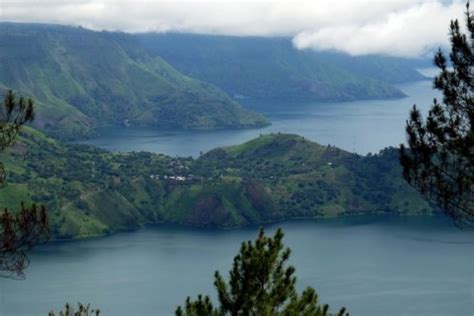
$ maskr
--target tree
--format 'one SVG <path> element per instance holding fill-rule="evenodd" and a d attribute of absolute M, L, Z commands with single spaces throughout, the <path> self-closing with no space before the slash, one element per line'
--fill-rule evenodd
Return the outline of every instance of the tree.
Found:
<path fill-rule="evenodd" d="M 59 316 L 99 316 L 100 314 L 100 310 L 98 309 L 92 309 L 88 303 L 88 305 L 84 305 L 80 303 L 78 303 L 78 305 L 77 312 L 70 304 L 66 304 L 63 310 L 60 311 Z M 49 312 L 48 316 L 55 316 L 56 314 L 52 311 L 50 312 Z"/>
<path fill-rule="evenodd" d="M 42 206 L 38 207 L 35 205 L 27 207 L 22 203 L 19 211 L 15 213 L 10 212 L 5 208 L 0 214 L 0 277 L 17 278 L 23 278 L 25 270 L 29 263 L 26 251 L 35 245 L 46 240 L 49 235 L 45 208 Z M 31 99 L 27 99 L 21 98 L 17 99 L 12 91 L 8 91 L 5 96 L 0 111 L 0 151 L 4 151 L 8 146 L 12 145 L 22 126 L 34 119 L 33 102 Z M 0 162 L 0 186 L 6 186 L 6 174 L 4 165 Z"/>
<path fill-rule="evenodd" d="M 434 88 L 440 90 L 444 96 L 441 104 L 435 98 L 425 122 L 415 105 L 406 126 L 408 148 L 401 144 L 401 162 L 405 179 L 431 201 L 437 205 L 461 227 L 474 227 L 474 221 L 474 107 L 473 97 L 474 77 L 473 65 L 474 61 L 474 21 L 467 2 L 466 9 L 466 24 L 467 34 L 462 33 L 458 20 L 451 21 L 449 32 L 450 36 L 451 50 L 449 57 L 450 65 L 440 49 L 434 57 L 435 65 L 440 69 L 440 73 L 434 80 Z"/>
<path fill-rule="evenodd" d="M 239 254 L 234 258 L 233 268 L 230 272 L 228 284 L 217 270 L 215 274 L 215 286 L 217 290 L 220 306 L 215 307 L 208 296 L 199 295 L 196 301 L 192 301 L 188 296 L 184 308 L 178 307 L 176 311 L 176 316 L 194 316 L 255 315 L 261 316 L 292 315 L 321 316 L 328 315 L 328 305 L 320 305 L 315 290 L 309 287 L 299 296 L 295 288 L 296 280 L 294 267 L 286 265 L 291 253 L 290 248 L 284 248 L 282 241 L 284 235 L 281 229 L 277 230 L 273 238 L 265 236 L 264 230 L 260 229 L 258 237 L 254 243 L 250 241 L 242 243 Z M 336 315 L 347 315 L 344 308 L 339 311 Z"/>

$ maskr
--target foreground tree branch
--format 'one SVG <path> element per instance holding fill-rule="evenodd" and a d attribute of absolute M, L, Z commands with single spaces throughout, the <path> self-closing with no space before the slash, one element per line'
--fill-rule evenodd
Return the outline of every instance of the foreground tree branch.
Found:
<path fill-rule="evenodd" d="M 462 33 L 458 20 L 452 21 L 450 25 L 450 33 L 451 51 L 449 56 L 450 64 L 441 50 L 435 56 L 435 65 L 440 69 L 440 73 L 434 80 L 434 87 L 442 92 L 443 96 L 442 104 L 435 99 L 427 117 L 424 121 L 419 110 L 414 106 L 406 127 L 408 142 L 408 148 L 401 144 L 401 163 L 403 167 L 403 175 L 408 182 L 454 220 L 455 224 L 463 228 L 474 228 L 474 102 L 473 98 L 474 94 L 474 21 L 468 2 L 466 12 L 466 24 L 467 34 Z"/>
<path fill-rule="evenodd" d="M 219 306 L 215 307 L 208 296 L 199 295 L 197 299 L 193 301 L 188 297 L 183 307 L 177 307 L 176 316 L 221 316 L 230 315 L 279 316 L 290 315 L 323 316 L 336 315 L 341 316 L 348 315 L 344 307 L 335 314 L 329 313 L 329 306 L 320 304 L 315 290 L 309 286 L 299 295 L 295 287 L 296 281 L 295 268 L 286 264 L 291 252 L 289 248 L 285 248 L 282 242 L 283 236 L 283 231 L 279 228 L 273 237 L 266 237 L 262 228 L 255 242 L 250 241 L 242 243 L 240 251 L 234 259 L 234 263 L 229 275 L 229 279 L 227 283 L 219 272 L 215 272 L 215 286 L 218 292 Z"/>
<path fill-rule="evenodd" d="M 49 233 L 45 207 L 33 205 L 29 208 L 22 203 L 19 212 L 12 212 L 5 208 L 0 214 L 0 277 L 20 279 L 24 278 L 24 271 L 27 267 L 30 261 L 25 253 L 35 245 L 47 241 L 49 237 Z M 33 102 L 31 99 L 17 98 L 12 91 L 7 91 L 0 109 L 0 151 L 4 150 L 8 147 L 13 144 L 22 126 L 34 119 Z M 3 164 L 0 162 L 0 186 L 6 186 L 6 172 Z"/>
<path fill-rule="evenodd" d="M 24 271 L 29 264 L 29 260 L 25 252 L 30 249 L 35 245 L 42 243 L 48 240 L 49 234 L 47 221 L 46 210 L 44 206 L 36 207 L 38 206 L 27 207 L 22 203 L 20 211 L 15 213 L 9 212 L 6 208 L 0 216 L 0 277 L 6 277 L 19 279 L 24 278 Z"/>
<path fill-rule="evenodd" d="M 99 316 L 100 314 L 100 310 L 98 309 L 92 309 L 89 303 L 88 305 L 83 305 L 82 303 L 78 303 L 78 306 L 76 310 L 68 303 L 67 303 L 64 308 L 64 309 L 59 312 L 59 316 Z M 56 314 L 52 311 L 48 313 L 48 316 L 56 316 Z"/>

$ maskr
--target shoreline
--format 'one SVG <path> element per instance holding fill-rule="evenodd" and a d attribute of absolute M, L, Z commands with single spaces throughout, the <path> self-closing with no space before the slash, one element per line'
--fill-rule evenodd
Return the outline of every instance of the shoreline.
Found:
<path fill-rule="evenodd" d="M 210 227 L 173 223 L 166 222 L 148 223 L 134 229 L 120 229 L 104 234 L 90 235 L 69 239 L 51 239 L 46 243 L 38 246 L 57 243 L 67 243 L 71 242 L 97 240 L 112 237 L 118 234 L 129 233 L 133 233 L 153 228 L 171 228 L 185 231 L 220 232 L 231 231 L 254 228 L 256 232 L 260 226 L 267 227 L 290 222 L 305 222 L 303 221 L 323 223 L 327 224 L 331 223 L 347 224 L 356 225 L 377 223 L 393 220 L 402 220 L 428 219 L 438 221 L 444 223 L 450 223 L 455 227 L 447 217 L 442 214 L 406 214 L 402 215 L 398 214 L 374 213 L 376 214 L 363 214 L 320 217 L 294 217 L 271 221 L 264 221 L 256 223 L 251 223 L 229 227 Z"/>

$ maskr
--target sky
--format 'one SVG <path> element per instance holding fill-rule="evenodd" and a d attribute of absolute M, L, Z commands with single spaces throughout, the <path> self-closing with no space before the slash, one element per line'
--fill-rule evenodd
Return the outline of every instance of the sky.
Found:
<path fill-rule="evenodd" d="M 454 18 L 462 19 L 465 8 L 465 0 L 316 0 L 261 1 L 231 0 L 207 1 L 183 0 L 12 0 L 0 0 L 0 21 L 50 23 L 80 26 L 95 30 L 102 30 L 132 32 L 182 32 L 204 34 L 247 36 L 290 36 L 298 49 L 336 50 L 355 55 L 380 54 L 402 57 L 422 57 L 437 47 L 448 45 L 448 28 L 450 20 Z"/>

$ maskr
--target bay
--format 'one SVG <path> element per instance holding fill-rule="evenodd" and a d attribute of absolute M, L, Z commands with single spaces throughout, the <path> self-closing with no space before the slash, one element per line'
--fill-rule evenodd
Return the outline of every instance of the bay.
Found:
<path fill-rule="evenodd" d="M 107 127 L 99 130 L 100 136 L 81 142 L 103 148 L 107 150 L 123 152 L 134 151 L 146 151 L 165 154 L 172 156 L 191 156 L 196 157 L 214 148 L 239 144 L 257 137 L 261 134 L 276 132 L 299 134 L 311 140 L 324 145 L 331 144 L 346 150 L 364 155 L 370 152 L 375 153 L 388 146 L 397 146 L 405 141 L 405 123 L 414 104 L 426 115 L 435 96 L 440 95 L 432 89 L 432 84 L 430 80 L 409 83 L 398 86 L 408 97 L 400 99 L 376 100 L 367 100 L 348 102 L 324 103 L 300 103 L 288 102 L 240 100 L 246 107 L 264 114 L 272 122 L 270 126 L 258 129 L 195 131 L 171 130 L 162 130 L 151 127 Z"/>

